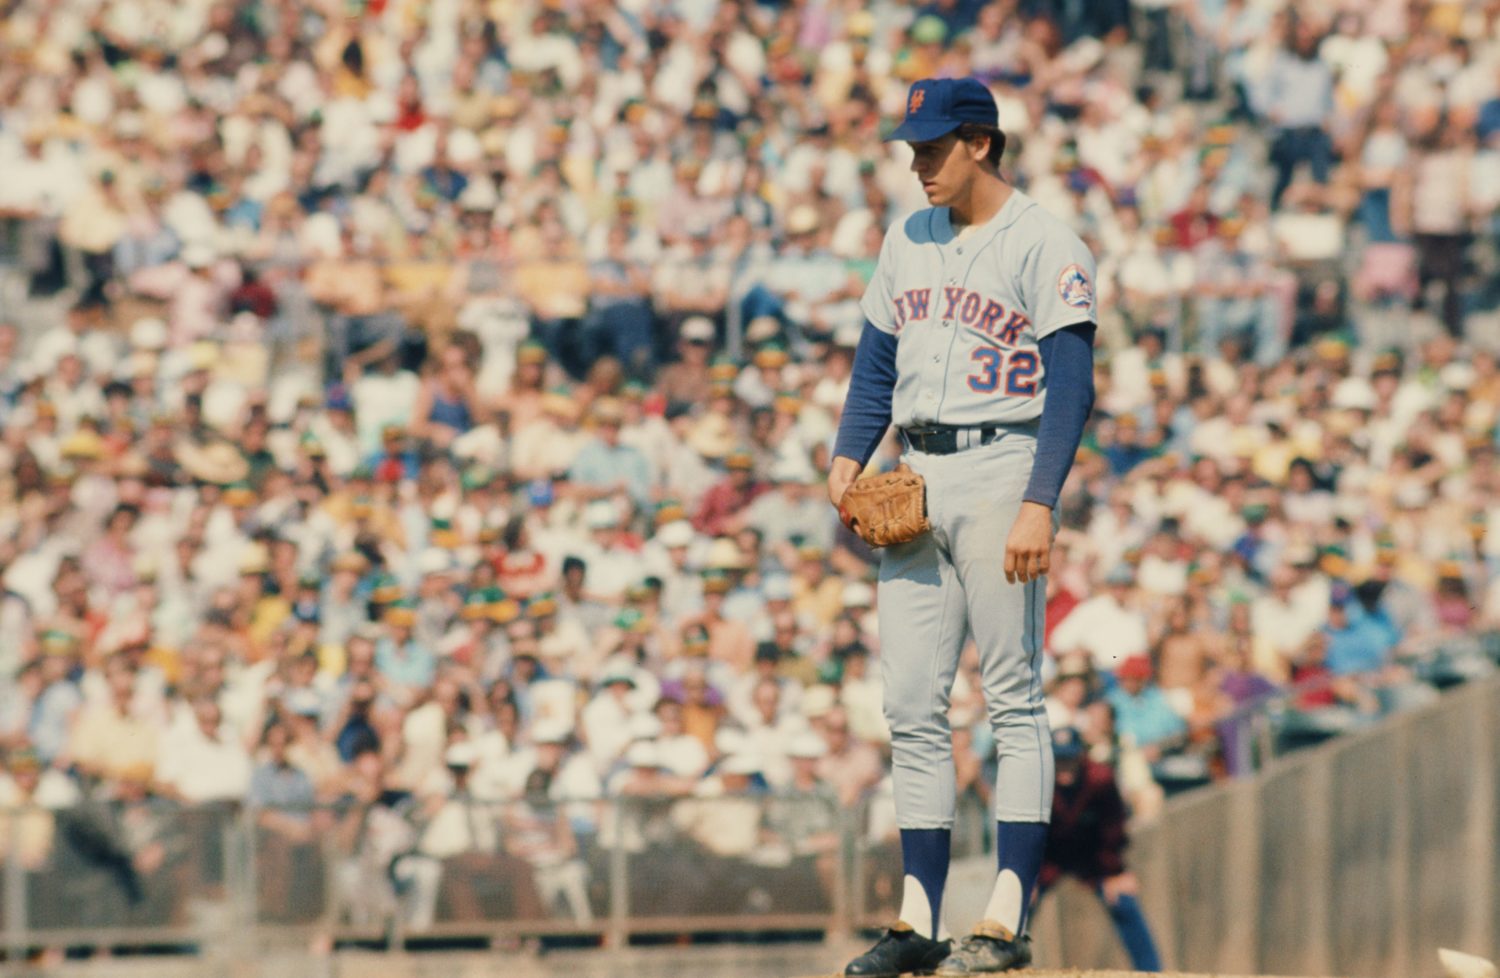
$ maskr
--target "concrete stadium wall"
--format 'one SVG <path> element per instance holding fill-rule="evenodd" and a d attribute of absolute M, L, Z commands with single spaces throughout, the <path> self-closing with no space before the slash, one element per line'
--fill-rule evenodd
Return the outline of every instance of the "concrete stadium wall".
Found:
<path fill-rule="evenodd" d="M 1375 729 L 1279 760 L 1257 778 L 1187 795 L 1170 803 L 1160 820 L 1136 832 L 1130 861 L 1142 880 L 1143 900 L 1168 968 L 1194 973 L 1339 975 L 1354 978 L 1428 978 L 1439 975 L 1437 948 L 1451 947 L 1494 959 L 1500 952 L 1500 750 L 1500 680 L 1486 680 L 1455 690 L 1430 706 L 1389 720 Z M 1095 897 L 1080 887 L 1066 887 L 1042 907 L 1034 926 L 1039 966 L 1124 967 L 1127 962 Z M 954 894 L 948 905 L 973 905 L 974 899 Z M 981 872 L 957 873 L 964 880 Z"/>

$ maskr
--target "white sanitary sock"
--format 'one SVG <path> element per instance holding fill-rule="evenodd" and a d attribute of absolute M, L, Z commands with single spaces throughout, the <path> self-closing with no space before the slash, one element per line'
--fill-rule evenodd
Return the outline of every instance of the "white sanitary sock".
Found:
<path fill-rule="evenodd" d="M 931 939 L 946 940 L 949 935 L 946 926 L 940 921 L 936 922 L 937 933 L 935 938 L 931 906 L 925 889 L 915 877 L 909 874 L 904 877 L 903 886 L 903 897 L 899 916 L 900 920 L 910 925 L 918 935 Z"/>
<path fill-rule="evenodd" d="M 1012 871 L 1008 869 L 999 873 L 984 913 L 984 919 L 998 922 L 1015 934 L 1019 934 L 1019 930 L 1022 911 L 1022 886 L 1019 877 Z"/>

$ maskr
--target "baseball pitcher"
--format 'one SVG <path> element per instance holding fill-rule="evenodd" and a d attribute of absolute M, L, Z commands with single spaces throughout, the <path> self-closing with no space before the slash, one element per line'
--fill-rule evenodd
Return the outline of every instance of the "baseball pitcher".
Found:
<path fill-rule="evenodd" d="M 1044 853 L 1054 785 L 1053 757 L 1039 673 L 1042 653 L 1045 581 L 1056 522 L 1055 507 L 1093 403 L 1094 259 L 1073 231 L 1003 179 L 998 167 L 1005 143 L 993 97 L 973 79 L 927 79 L 910 87 L 904 120 L 886 139 L 908 141 L 914 153 L 912 167 L 931 204 L 890 226 L 861 307 L 866 318 L 829 475 L 829 495 L 846 524 L 883 551 L 878 585 L 885 711 L 892 733 L 893 773 L 905 876 L 900 918 L 868 952 L 846 965 L 845 975 L 869 978 L 919 972 L 966 976 L 1024 967 L 1031 959 L 1026 916 Z M 971 634 L 978 646 L 984 694 L 999 753 L 996 799 L 998 874 L 981 923 L 955 946 L 940 923 L 956 800 L 948 703 L 961 650 Z M 857 478 L 892 423 L 903 447 L 901 467 L 883 476 Z"/>

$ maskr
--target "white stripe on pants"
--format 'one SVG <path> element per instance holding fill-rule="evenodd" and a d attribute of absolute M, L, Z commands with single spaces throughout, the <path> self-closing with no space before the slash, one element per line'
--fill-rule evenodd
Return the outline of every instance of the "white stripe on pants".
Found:
<path fill-rule="evenodd" d="M 1035 437 L 1026 432 L 1006 432 L 990 445 L 940 456 L 911 451 L 903 459 L 926 479 L 928 515 L 933 532 L 884 551 L 880 568 L 879 615 L 885 715 L 892 731 L 893 775 L 898 823 L 902 828 L 951 827 L 954 818 L 955 786 L 948 708 L 959 657 L 969 635 L 973 635 L 979 652 L 982 688 L 999 755 L 994 814 L 1003 821 L 1049 822 L 1053 789 L 1053 758 L 1040 678 L 1045 606 L 1045 580 L 1010 585 L 1004 575 L 1005 545 L 1030 475 L 1035 449 Z"/>

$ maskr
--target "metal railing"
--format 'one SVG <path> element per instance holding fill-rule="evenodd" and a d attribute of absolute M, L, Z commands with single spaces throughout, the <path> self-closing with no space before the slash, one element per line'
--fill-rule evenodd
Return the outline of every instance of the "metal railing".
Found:
<path fill-rule="evenodd" d="M 636 935 L 782 931 L 844 934 L 891 920 L 900 901 L 900 849 L 888 795 L 841 807 L 830 792 L 628 799 L 559 805 L 449 801 L 434 817 L 378 803 L 293 811 L 227 805 L 188 807 L 161 800 L 90 803 L 62 811 L 35 807 L 0 810 L 0 844 L 5 848 L 0 930 L 11 960 L 42 947 L 188 947 L 219 952 L 245 941 L 313 937 L 401 946 L 412 940 L 473 937 L 507 940 L 584 937 L 601 946 L 624 947 Z M 965 796 L 958 855 L 979 853 L 988 816 L 977 797 Z"/>
<path fill-rule="evenodd" d="M 0 812 L 5 859 L 0 904 L 5 945 L 13 957 L 43 946 L 223 946 L 252 931 L 390 942 L 465 935 L 509 938 L 586 935 L 617 946 L 636 934 L 734 930 L 822 930 L 848 926 L 848 860 L 858 814 L 841 809 L 830 797 L 808 794 L 659 799 L 615 799 L 579 807 L 448 802 L 436 818 L 424 820 L 379 804 L 300 811 L 259 810 L 237 806 L 184 807 L 163 801 L 93 803 L 57 811 L 34 807 Z M 798 824 L 827 827 L 815 837 L 798 833 Z"/>
<path fill-rule="evenodd" d="M 842 935 L 879 926 L 895 917 L 901 896 L 900 850 L 890 795 L 878 793 L 848 807 L 821 792 L 615 799 L 565 804 L 485 803 L 456 798 L 424 810 L 397 795 L 310 810 L 280 811 L 229 805 L 186 807 L 160 799 L 0 810 L 0 936 L 11 961 L 39 948 L 183 946 L 218 955 L 268 940 L 314 937 L 401 947 L 415 940 L 474 937 L 508 940 L 567 938 L 621 948 L 637 935 L 790 932 Z M 1482 915 L 1500 926 L 1493 841 L 1479 825 L 1500 803 L 1484 785 L 1495 783 L 1492 712 L 1500 707 L 1500 680 L 1462 682 L 1496 646 L 1490 638 L 1424 655 L 1412 667 L 1440 685 L 1463 685 L 1454 694 L 1343 738 L 1329 749 L 1284 753 L 1274 732 L 1289 711 L 1264 704 L 1255 716 L 1270 730 L 1257 776 L 1185 794 L 1135 836 L 1148 907 L 1162 921 L 1168 964 L 1214 970 L 1316 972 L 1320 962 L 1361 964 L 1348 973 L 1415 974 L 1364 966 L 1378 958 L 1410 963 L 1428 928 L 1441 935 L 1450 910 L 1475 933 Z M 991 817 L 977 796 L 961 797 L 954 858 L 986 862 Z M 1088 916 L 1075 909 L 1037 925 L 1084 938 Z M 1359 895 L 1386 883 L 1404 881 L 1371 903 Z M 1353 934 L 1367 923 L 1383 936 L 1373 946 Z M 1069 952 L 1066 964 L 1105 964 Z"/>

